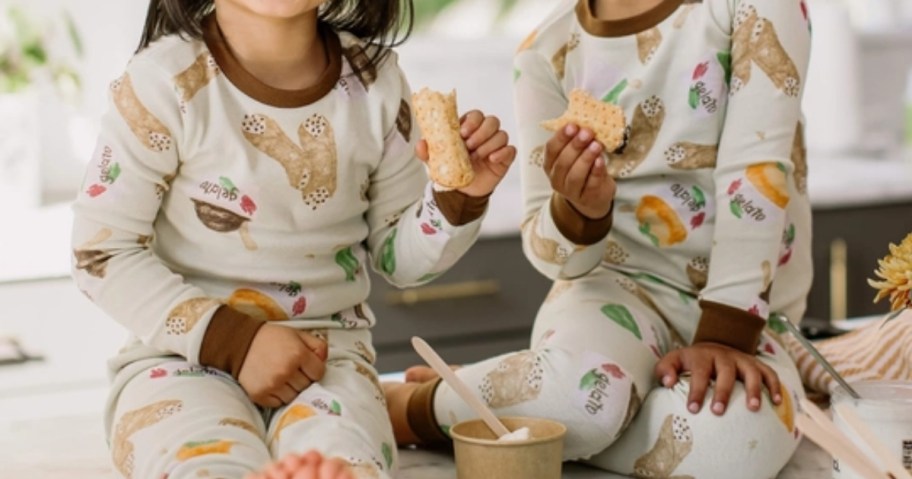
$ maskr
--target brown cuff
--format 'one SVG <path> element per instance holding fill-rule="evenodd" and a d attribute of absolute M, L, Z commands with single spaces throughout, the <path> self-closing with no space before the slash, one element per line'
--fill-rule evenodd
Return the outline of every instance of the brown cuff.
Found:
<path fill-rule="evenodd" d="M 451 441 L 449 437 L 444 434 L 436 420 L 433 406 L 434 394 L 442 379 L 438 379 L 421 384 L 413 393 L 409 399 L 407 407 L 407 419 L 412 432 L 425 444 L 437 444 Z"/>
<path fill-rule="evenodd" d="M 702 314 L 693 340 L 694 344 L 701 342 L 711 342 L 723 344 L 752 355 L 756 353 L 756 348 L 759 342 L 761 334 L 766 324 L 765 320 L 758 316 L 738 308 L 715 302 L 701 300 L 699 303 L 702 309 Z"/>
<path fill-rule="evenodd" d="M 461 226 L 469 223 L 481 217 L 484 213 L 488 204 L 490 195 L 479 197 L 470 196 L 456 190 L 443 191 L 433 190 L 433 194 L 438 207 L 449 223 L 454 226 Z"/>
<path fill-rule="evenodd" d="M 591 245 L 597 243 L 607 236 L 612 227 L 614 202 L 612 202 L 609 212 L 605 217 L 593 220 L 581 214 L 562 196 L 554 194 L 550 204 L 551 215 L 557 228 L 565 238 L 578 245 Z"/>
<path fill-rule="evenodd" d="M 240 371 L 252 342 L 260 327 L 264 325 L 266 321 L 253 318 L 229 306 L 222 305 L 214 314 L 204 335 L 201 347 L 199 360 L 202 365 L 216 368 L 231 374 L 237 380 Z"/>

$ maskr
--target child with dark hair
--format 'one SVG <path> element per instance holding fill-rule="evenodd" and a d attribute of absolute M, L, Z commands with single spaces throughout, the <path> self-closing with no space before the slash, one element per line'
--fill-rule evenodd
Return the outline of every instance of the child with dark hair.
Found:
<path fill-rule="evenodd" d="M 429 180 L 422 160 L 427 160 L 427 147 L 414 126 L 409 87 L 390 49 L 410 31 L 411 3 L 394 0 L 152 0 L 140 47 L 124 75 L 111 85 L 112 108 L 104 118 L 99 142 L 74 207 L 74 279 L 86 295 L 131 332 L 131 340 L 110 363 L 113 382 L 106 418 L 113 461 L 120 478 L 209 477 L 391 478 L 396 468 L 396 446 L 376 373 L 370 329 L 376 320 L 366 300 L 369 291 L 368 264 L 396 286 L 425 283 L 448 269 L 475 241 L 489 196 L 516 156 L 496 118 L 472 110 L 461 118 L 461 134 L 473 162 L 475 180 L 461 189 L 443 189 Z"/>

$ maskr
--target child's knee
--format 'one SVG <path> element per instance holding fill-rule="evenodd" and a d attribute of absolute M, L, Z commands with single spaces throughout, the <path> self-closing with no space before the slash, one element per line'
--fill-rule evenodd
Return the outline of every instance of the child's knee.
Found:
<path fill-rule="evenodd" d="M 651 448 L 634 462 L 633 473 L 640 475 L 660 474 L 691 475 L 703 478 L 762 478 L 774 477 L 788 461 L 797 447 L 800 439 L 794 423 L 797 399 L 794 393 L 784 394 L 782 404 L 774 405 L 765 393 L 760 411 L 748 410 L 745 388 L 738 382 L 733 391 L 726 412 L 721 416 L 714 415 L 709 407 L 712 391 L 708 392 L 704 406 L 697 415 L 687 411 L 687 387 L 653 390 L 641 413 L 643 418 L 634 429 L 643 434 L 642 427 L 650 428 Z M 660 458 L 673 458 L 669 462 Z M 655 425 L 661 425 L 657 433 Z"/>

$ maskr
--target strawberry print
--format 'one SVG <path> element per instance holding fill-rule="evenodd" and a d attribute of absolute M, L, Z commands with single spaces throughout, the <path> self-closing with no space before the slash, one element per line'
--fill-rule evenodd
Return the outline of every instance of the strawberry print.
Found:
<path fill-rule="evenodd" d="M 730 185 L 727 191 L 728 195 L 733 195 L 740 187 L 742 183 L 742 179 L 738 179 L 738 180 L 733 181 Z"/>
<path fill-rule="evenodd" d="M 107 189 L 105 186 L 98 184 L 93 184 L 86 190 L 86 194 L 93 198 L 97 197 L 107 191 Z"/>
<path fill-rule="evenodd" d="M 433 235 L 437 233 L 437 230 L 429 224 L 427 223 L 422 223 L 421 226 L 422 232 L 426 235 Z"/>
<path fill-rule="evenodd" d="M 606 363 L 601 365 L 601 369 L 607 373 L 612 377 L 616 379 L 622 379 L 626 376 L 620 368 L 615 364 L 610 363 Z"/>
<path fill-rule="evenodd" d="M 257 207 L 253 200 L 248 196 L 244 194 L 241 198 L 241 201 L 240 205 L 242 210 L 249 215 L 253 215 L 257 208 Z"/>
<path fill-rule="evenodd" d="M 166 377 L 168 373 L 165 369 L 159 368 L 155 368 L 150 371 L 150 378 L 154 379 L 159 378 Z"/>
<path fill-rule="evenodd" d="M 705 212 L 701 212 L 691 218 L 691 229 L 695 229 L 701 226 L 704 222 L 706 217 Z"/>
<path fill-rule="evenodd" d="M 707 61 L 697 65 L 693 72 L 692 79 L 695 81 L 700 79 L 706 74 L 709 69 L 709 62 Z"/>
<path fill-rule="evenodd" d="M 306 297 L 302 296 L 296 300 L 292 307 L 292 314 L 296 316 L 303 314 L 306 309 L 307 304 Z"/>

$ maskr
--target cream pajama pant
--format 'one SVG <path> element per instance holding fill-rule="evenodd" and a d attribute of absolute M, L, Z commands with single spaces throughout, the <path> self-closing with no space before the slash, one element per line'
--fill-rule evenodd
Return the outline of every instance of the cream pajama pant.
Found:
<path fill-rule="evenodd" d="M 397 463 L 395 442 L 376 372 L 371 364 L 374 355 L 368 330 L 331 330 L 327 333 L 330 347 L 324 379 L 304 391 L 290 404 L 276 410 L 257 408 L 233 378 L 223 372 L 177 360 L 159 364 L 136 375 L 130 380 L 117 398 L 110 444 L 115 466 L 120 477 L 138 479 L 179 479 L 200 477 L 238 479 L 289 453 L 315 449 L 330 457 L 340 457 L 352 465 L 359 479 L 392 477 Z"/>
<path fill-rule="evenodd" d="M 564 454 L 566 460 L 583 460 L 606 470 L 640 477 L 713 478 L 773 478 L 789 459 L 800 439 L 793 422 L 798 400 L 804 394 L 794 362 L 773 332 L 765 332 L 758 348 L 758 358 L 777 371 L 785 389 L 783 405 L 776 407 L 765 393 L 759 413 L 747 410 L 745 390 L 739 381 L 736 386 L 725 414 L 718 418 L 710 410 L 711 389 L 698 415 L 687 411 L 688 382 L 686 377 L 672 389 L 661 388 L 654 377 L 654 366 L 666 352 L 683 344 L 667 318 L 696 322 L 701 312 L 696 300 L 645 276 L 633 279 L 615 271 L 601 268 L 582 278 L 557 282 L 537 315 L 530 350 L 511 353 L 459 368 L 458 373 L 501 416 L 518 415 L 550 418 L 564 423 L 568 428 Z M 453 423 L 476 416 L 453 391 L 442 382 L 435 391 L 434 408 L 437 420 L 445 432 Z"/>

